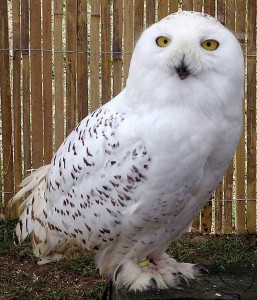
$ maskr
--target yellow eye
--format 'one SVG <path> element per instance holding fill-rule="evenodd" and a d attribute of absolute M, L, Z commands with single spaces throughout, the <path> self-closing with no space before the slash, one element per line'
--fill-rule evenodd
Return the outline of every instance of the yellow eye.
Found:
<path fill-rule="evenodd" d="M 215 40 L 206 40 L 202 42 L 201 45 L 203 48 L 209 51 L 213 51 L 217 49 L 219 45 L 219 43 Z"/>
<path fill-rule="evenodd" d="M 164 36 L 161 36 L 156 39 L 156 44 L 160 47 L 165 47 L 169 45 L 171 41 L 170 40 L 170 39 Z"/>

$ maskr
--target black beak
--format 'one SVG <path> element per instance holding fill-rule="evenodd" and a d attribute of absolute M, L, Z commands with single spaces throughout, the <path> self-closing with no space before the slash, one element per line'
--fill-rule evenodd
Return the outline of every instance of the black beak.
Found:
<path fill-rule="evenodd" d="M 181 80 L 184 80 L 189 74 L 189 72 L 186 65 L 185 64 L 183 59 L 181 63 L 177 68 L 176 66 L 176 70 Z"/>

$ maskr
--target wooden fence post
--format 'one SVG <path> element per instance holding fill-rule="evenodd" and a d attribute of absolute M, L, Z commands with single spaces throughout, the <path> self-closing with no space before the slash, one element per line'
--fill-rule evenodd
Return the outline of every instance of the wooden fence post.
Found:
<path fill-rule="evenodd" d="M 111 98 L 111 11 L 110 13 L 111 5 L 111 1 L 109 0 L 101 0 L 101 39 L 102 41 L 101 46 L 102 46 L 101 50 L 102 54 L 101 67 L 101 72 L 102 74 L 101 79 L 101 96 L 102 104 L 104 104 L 110 100 Z"/>
<path fill-rule="evenodd" d="M 87 33 L 87 1 L 82 0 L 78 0 L 77 13 L 78 14 L 77 19 L 78 24 L 77 29 L 77 52 L 78 50 L 77 59 L 77 103 L 78 117 L 78 121 L 82 120 L 88 113 L 88 69 L 87 56 L 88 58 L 87 51 L 87 40 L 88 42 Z"/>
<path fill-rule="evenodd" d="M 71 0 L 66 0 L 66 137 L 73 130 L 77 123 L 76 114 L 76 107 L 77 105 L 76 100 L 77 96 L 76 94 L 77 90 L 76 81 L 77 57 L 77 1 Z"/>
<path fill-rule="evenodd" d="M 21 3 L 21 43 L 22 65 L 22 89 L 23 123 L 23 140 L 24 162 L 24 174 L 26 175 L 27 170 L 31 169 L 31 134 L 30 136 L 31 128 L 30 115 L 31 115 L 30 92 L 30 71 L 29 48 L 29 0 L 22 0 Z"/>
<path fill-rule="evenodd" d="M 247 200 L 247 231 L 250 233 L 256 233 L 256 0 L 248 0 L 247 17 L 247 75 L 247 87 L 246 91 L 247 101 Z"/>
<path fill-rule="evenodd" d="M 117 0 L 113 0 L 113 50 L 112 48 L 113 54 L 113 97 L 115 96 L 121 91 L 122 87 L 122 46 L 123 24 L 122 20 L 123 14 L 123 1 Z"/>
<path fill-rule="evenodd" d="M 39 168 L 43 163 L 43 110 L 42 87 L 42 73 L 41 50 L 41 0 L 34 0 L 30 2 L 30 44 L 31 74 L 31 97 L 32 119 L 32 164 L 33 168 Z"/>
<path fill-rule="evenodd" d="M 12 131 L 11 95 L 10 78 L 9 50 L 9 42 L 8 19 L 8 11 L 7 0 L 5 1 L 0 1 L 0 66 L 0 81 L 1 101 L 2 123 L 2 142 L 3 164 L 2 163 L 4 182 L 4 202 L 5 208 L 13 195 L 14 181 L 13 177 L 14 175 L 13 164 Z M 15 210 L 11 212 L 10 217 L 15 217 Z M 6 208 L 4 213 L 7 217 L 9 215 Z"/>
<path fill-rule="evenodd" d="M 63 141 L 64 139 L 64 117 L 65 119 L 64 113 L 57 113 L 60 112 L 64 112 L 64 87 L 63 83 L 64 81 L 63 68 L 64 70 L 63 63 L 63 30 L 62 26 L 63 14 L 63 0 L 54 0 L 54 85 L 55 117 L 54 115 L 55 123 L 55 145 L 54 149 L 57 150 Z"/>
<path fill-rule="evenodd" d="M 43 126 L 44 131 L 43 136 L 44 134 L 44 164 L 50 163 L 53 155 L 53 121 L 52 98 L 52 45 L 52 13 L 51 4 L 52 0 L 44 0 L 42 3 L 42 14 L 43 20 L 42 24 L 43 28 L 42 33 L 43 31 L 43 70 L 42 68 L 43 74 L 43 89 L 44 123 L 44 128 Z"/>
<path fill-rule="evenodd" d="M 99 73 L 99 69 L 100 53 L 99 40 L 100 18 L 100 0 L 91 0 L 91 16 L 90 39 L 90 92 L 91 90 L 90 97 L 90 112 L 92 112 L 100 106 L 100 100 Z"/>
<path fill-rule="evenodd" d="M 125 84 L 128 76 L 129 68 L 129 67 L 131 59 L 133 48 L 134 35 L 132 30 L 134 22 L 133 17 L 134 17 L 133 10 L 133 1 L 129 0 L 124 0 L 124 82 Z"/>
<path fill-rule="evenodd" d="M 241 136 L 239 144 L 237 149 L 236 156 L 236 184 L 235 188 L 236 208 L 236 231 L 239 235 L 245 232 L 245 217 L 246 201 L 244 201 L 245 197 L 245 137 L 245 99 L 243 99 L 242 107 L 243 119 L 243 127 Z M 243 0 L 239 0 L 241 1 L 237 1 L 236 12 L 236 34 L 238 38 L 245 56 L 246 53 L 245 48 L 245 40 L 246 18 L 245 14 L 246 12 L 246 2 Z"/>
<path fill-rule="evenodd" d="M 134 47 L 138 40 L 143 30 L 144 26 L 144 0 L 135 0 L 134 9 Z"/>

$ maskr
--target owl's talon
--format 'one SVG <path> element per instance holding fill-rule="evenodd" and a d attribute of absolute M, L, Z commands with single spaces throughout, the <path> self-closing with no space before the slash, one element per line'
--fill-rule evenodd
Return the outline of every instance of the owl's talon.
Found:
<path fill-rule="evenodd" d="M 156 280 L 153 278 L 152 277 L 149 281 L 149 285 L 148 286 L 150 290 L 155 291 L 157 292 L 158 290 L 158 286 Z"/>
<path fill-rule="evenodd" d="M 180 272 L 179 271 L 176 275 L 179 279 L 180 280 L 180 284 L 184 287 L 188 287 L 190 286 L 189 282 L 185 276 Z"/>
<path fill-rule="evenodd" d="M 100 299 L 101 300 L 112 300 L 113 298 L 113 280 L 111 279 L 109 279 L 107 283 Z"/>
<path fill-rule="evenodd" d="M 209 271 L 204 267 L 200 265 L 196 264 L 193 266 L 193 267 L 198 274 L 198 276 L 207 276 L 209 275 Z"/>
<path fill-rule="evenodd" d="M 114 275 L 113 278 L 114 276 L 114 281 L 117 281 L 117 278 L 119 274 L 123 269 L 123 265 L 121 265 L 123 264 L 119 265 L 116 269 L 114 273 Z"/>

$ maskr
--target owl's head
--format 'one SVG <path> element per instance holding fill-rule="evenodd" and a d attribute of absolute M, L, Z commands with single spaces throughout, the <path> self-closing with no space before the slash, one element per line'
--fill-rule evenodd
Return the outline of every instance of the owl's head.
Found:
<path fill-rule="evenodd" d="M 132 58 L 129 76 L 127 83 L 128 88 L 132 87 L 141 90 L 141 88 L 148 89 L 152 96 L 156 92 L 160 94 L 165 94 L 169 93 L 176 97 L 181 98 L 181 92 L 184 95 L 195 92 L 200 88 L 207 93 L 220 89 L 225 88 L 229 89 L 232 84 L 238 86 L 242 89 L 244 73 L 243 57 L 241 47 L 234 35 L 214 18 L 202 13 L 184 11 L 170 15 L 150 27 L 143 32 L 136 45 Z"/>

